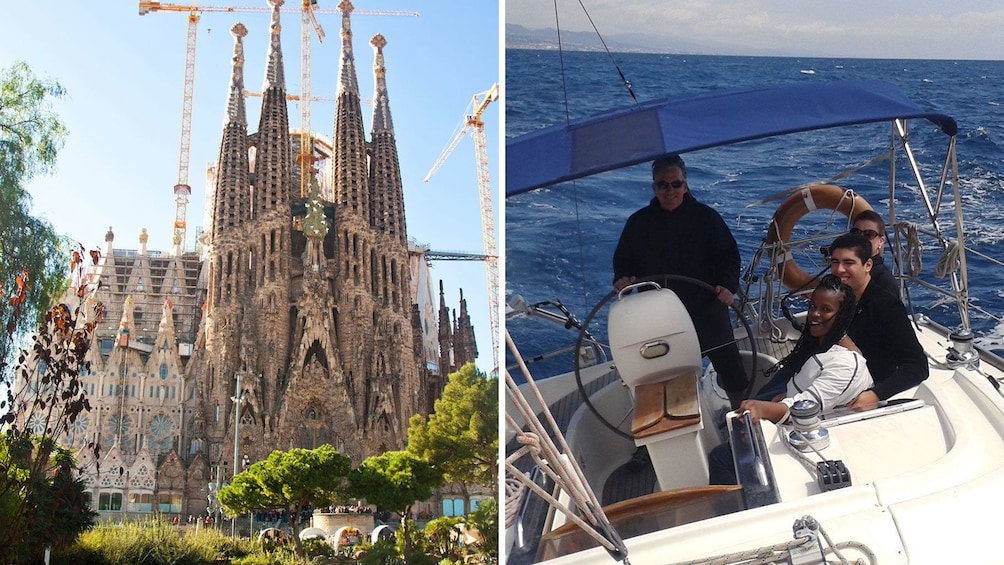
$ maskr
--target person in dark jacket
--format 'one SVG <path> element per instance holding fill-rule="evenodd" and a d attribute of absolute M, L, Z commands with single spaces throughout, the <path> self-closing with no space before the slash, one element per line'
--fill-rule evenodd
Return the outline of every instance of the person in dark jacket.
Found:
<path fill-rule="evenodd" d="M 649 205 L 632 214 L 625 224 L 613 257 L 614 288 L 619 291 L 630 284 L 662 275 L 683 275 L 702 281 L 714 288 L 713 292 L 690 283 L 670 280 L 655 281 L 674 291 L 680 298 L 693 320 L 700 344 L 719 375 L 719 383 L 728 395 L 733 407 L 737 407 L 748 384 L 748 380 L 733 334 L 728 309 L 739 287 L 740 256 L 737 244 L 724 220 L 714 209 L 697 201 L 689 190 L 685 163 L 678 154 L 656 159 L 652 164 L 653 190 L 654 196 Z"/>
<path fill-rule="evenodd" d="M 863 234 L 851 233 L 837 237 L 830 246 L 831 272 L 852 288 L 858 299 L 857 311 L 847 333 L 864 355 L 874 382 L 873 388 L 862 393 L 851 403 L 851 407 L 868 408 L 875 407 L 878 401 L 887 399 L 924 381 L 930 375 L 927 358 L 901 301 L 877 286 L 870 273 L 872 269 L 872 245 Z"/>
<path fill-rule="evenodd" d="M 886 229 L 885 222 L 879 214 L 872 210 L 865 210 L 854 218 L 850 233 L 859 233 L 869 240 L 872 251 L 872 262 L 871 277 L 878 287 L 900 298 L 899 287 L 893 275 L 884 262 L 884 248 L 886 241 Z"/>

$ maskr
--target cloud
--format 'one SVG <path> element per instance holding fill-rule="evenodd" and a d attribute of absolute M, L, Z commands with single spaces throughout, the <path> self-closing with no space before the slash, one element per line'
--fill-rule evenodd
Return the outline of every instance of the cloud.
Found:
<path fill-rule="evenodd" d="M 559 22 L 562 30 L 592 32 L 594 23 L 602 36 L 647 35 L 666 38 L 668 45 L 673 38 L 715 46 L 729 46 L 735 54 L 783 54 L 795 56 L 832 56 L 839 57 L 1000 59 L 1004 44 L 999 31 L 1004 25 L 1004 11 L 987 3 L 986 10 L 968 8 L 967 4 L 982 4 L 975 0 L 947 3 L 930 0 L 889 0 L 881 3 L 870 0 L 847 0 L 839 3 L 774 0 L 637 0 L 627 3 L 617 0 L 582 1 L 588 11 L 588 17 L 577 0 L 558 0 Z M 506 0 L 506 21 L 532 29 L 555 27 L 554 5 L 536 0 Z"/>

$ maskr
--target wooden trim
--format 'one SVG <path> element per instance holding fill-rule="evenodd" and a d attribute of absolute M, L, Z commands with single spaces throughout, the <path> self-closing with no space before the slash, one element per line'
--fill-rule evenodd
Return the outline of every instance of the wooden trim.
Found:
<path fill-rule="evenodd" d="M 669 507 L 686 505 L 699 500 L 716 498 L 722 495 L 742 490 L 742 485 L 711 485 L 707 486 L 692 487 L 654 493 L 612 504 L 603 508 L 604 513 L 611 523 L 638 516 L 648 515 L 664 510 Z M 569 522 L 557 529 L 545 534 L 541 537 L 542 541 L 561 537 L 581 529 L 574 522 Z"/>

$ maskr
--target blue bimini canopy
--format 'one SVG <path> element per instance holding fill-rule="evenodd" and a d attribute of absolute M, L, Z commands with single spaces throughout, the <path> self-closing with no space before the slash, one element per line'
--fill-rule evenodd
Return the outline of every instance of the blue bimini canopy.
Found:
<path fill-rule="evenodd" d="M 912 118 L 925 118 L 933 122 L 947 135 L 955 136 L 957 123 L 949 116 L 924 110 L 912 102 L 895 85 L 877 81 L 847 81 L 726 91 L 679 99 L 665 99 L 641 104 L 533 132 L 510 140 L 506 145 L 506 196 L 510 196 L 566 181 L 651 160 L 667 154 L 682 153 L 745 141 L 818 129 Z"/>

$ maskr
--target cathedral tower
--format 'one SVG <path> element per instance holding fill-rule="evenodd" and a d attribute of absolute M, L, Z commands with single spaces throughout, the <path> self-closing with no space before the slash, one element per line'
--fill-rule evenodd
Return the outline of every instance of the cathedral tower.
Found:
<path fill-rule="evenodd" d="M 243 299 L 249 280 L 246 266 L 248 261 L 244 227 L 250 216 L 250 189 L 247 126 L 243 72 L 244 58 L 243 39 L 248 33 L 245 25 L 238 23 L 230 30 L 235 39 L 232 72 L 223 126 L 218 165 L 219 169 L 214 196 L 214 215 L 208 249 L 208 278 L 204 335 L 205 339 L 201 362 L 190 368 L 199 381 L 200 395 L 209 406 L 206 433 L 210 448 L 209 459 L 212 464 L 229 461 L 223 455 L 222 447 L 229 431 L 226 415 L 230 413 L 235 392 L 235 375 L 242 368 L 239 364 L 240 337 L 243 332 Z"/>
<path fill-rule="evenodd" d="M 291 195 L 294 191 L 291 172 L 293 168 L 281 42 L 280 8 L 284 0 L 270 0 L 272 10 L 259 127 L 255 136 L 252 220 L 249 224 L 246 238 L 249 248 L 251 290 L 245 311 L 250 320 L 244 325 L 246 332 L 242 337 L 248 344 L 242 348 L 243 387 L 250 394 L 249 405 L 242 407 L 242 418 L 254 423 L 249 431 L 257 431 L 255 437 L 262 438 L 275 423 L 270 417 L 278 410 L 281 391 L 287 384 L 287 360 L 290 348 L 291 315 L 290 294 L 292 271 L 292 230 Z"/>
<path fill-rule="evenodd" d="M 373 369 L 368 362 L 374 355 L 373 340 L 377 289 L 373 286 L 374 250 L 370 225 L 367 151 L 353 49 L 350 16 L 354 6 L 347 0 L 342 0 L 337 7 L 342 11 L 341 52 L 333 144 L 334 154 L 331 160 L 333 169 L 335 242 L 337 262 L 334 293 L 338 300 L 338 327 L 340 356 L 345 364 L 346 377 L 355 393 L 352 400 L 355 414 L 364 420 L 368 413 L 369 393 L 372 383 Z M 360 428 L 366 427 L 366 421 L 357 421 Z"/>

